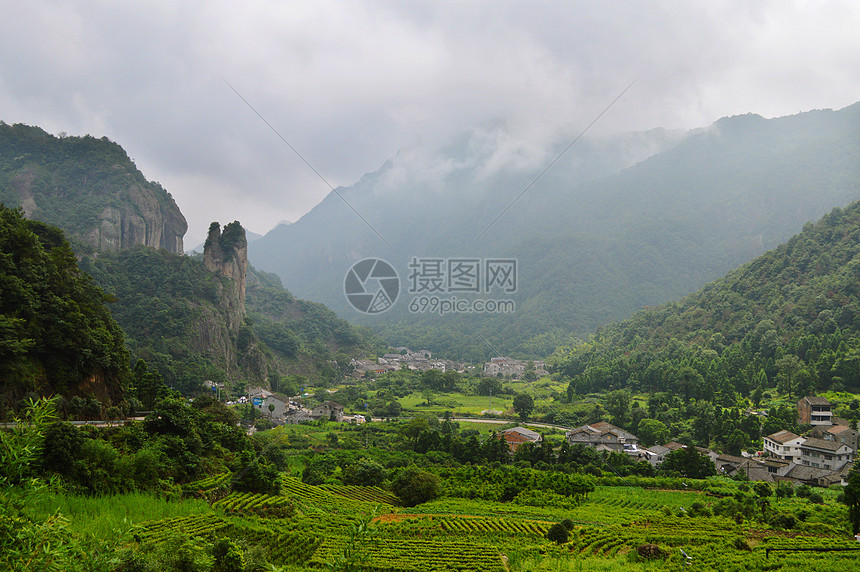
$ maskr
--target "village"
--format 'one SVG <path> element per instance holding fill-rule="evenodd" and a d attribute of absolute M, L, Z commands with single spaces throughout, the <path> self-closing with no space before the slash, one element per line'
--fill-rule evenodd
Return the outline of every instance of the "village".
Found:
<path fill-rule="evenodd" d="M 810 428 L 803 436 L 784 430 L 763 437 L 763 450 L 736 456 L 695 446 L 698 452 L 708 457 L 714 465 L 718 475 L 773 483 L 781 481 L 825 487 L 835 484 L 845 485 L 858 448 L 858 432 L 850 421 L 834 416 L 832 404 L 824 397 L 808 396 L 797 401 L 798 420 Z M 643 448 L 635 434 L 601 420 L 566 431 L 565 438 L 569 444 L 591 447 L 600 452 L 620 452 L 658 468 L 669 453 L 688 446 L 675 441 Z M 310 408 L 300 404 L 299 396 L 288 397 L 257 387 L 249 389 L 248 396 L 240 398 L 239 403 L 250 403 L 259 414 L 270 419 L 276 424 L 293 424 L 321 420 L 362 424 L 368 421 L 363 414 L 345 415 L 343 405 L 332 401 L 326 401 Z M 403 353 L 384 355 L 376 366 L 382 369 L 406 367 L 414 370 L 437 369 L 441 371 L 463 371 L 468 367 L 448 360 L 433 360 L 429 351 L 412 352 L 405 347 Z M 522 379 L 530 367 L 542 375 L 544 364 L 539 362 L 533 364 L 507 358 L 495 358 L 483 365 L 485 375 Z M 512 453 L 524 443 L 539 444 L 543 436 L 534 430 L 519 426 L 501 431 L 499 438 L 505 439 Z M 361 375 L 368 372 L 377 373 L 377 369 L 366 368 Z"/>
<path fill-rule="evenodd" d="M 846 485 L 858 446 L 858 432 L 849 421 L 833 416 L 831 403 L 823 397 L 807 396 L 797 402 L 799 422 L 812 427 L 804 437 L 785 430 L 763 437 L 764 451 L 738 456 L 715 452 L 705 448 L 695 447 L 698 452 L 708 457 L 714 464 L 718 475 L 747 478 L 751 481 L 777 482 L 786 481 L 796 484 L 825 487 L 836 484 Z M 646 461 L 656 468 L 663 462 L 669 453 L 688 446 L 675 441 L 649 447 L 640 447 L 636 435 L 603 421 L 567 430 L 565 438 L 570 445 L 582 445 L 594 448 L 599 452 L 623 452 L 638 460 Z M 515 427 L 502 432 L 501 436 L 507 441 L 512 452 L 525 443 L 541 443 L 541 433 L 522 427 Z"/>

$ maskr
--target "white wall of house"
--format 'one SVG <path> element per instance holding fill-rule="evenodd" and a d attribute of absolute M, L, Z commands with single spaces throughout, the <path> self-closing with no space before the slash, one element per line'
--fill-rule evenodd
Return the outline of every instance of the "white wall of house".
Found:
<path fill-rule="evenodd" d="M 764 448 L 770 455 L 781 459 L 794 462 L 799 464 L 801 455 L 800 444 L 806 439 L 800 437 L 781 443 L 772 440 L 766 437 L 764 439 Z"/>
<path fill-rule="evenodd" d="M 804 465 L 831 470 L 839 470 L 851 461 L 853 457 L 851 449 L 845 445 L 841 445 L 836 451 L 832 451 L 808 446 L 801 446 L 801 463 Z"/>

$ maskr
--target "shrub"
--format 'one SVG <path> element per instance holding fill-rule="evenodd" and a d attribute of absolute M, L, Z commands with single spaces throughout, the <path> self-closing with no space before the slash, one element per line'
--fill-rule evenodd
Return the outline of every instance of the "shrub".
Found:
<path fill-rule="evenodd" d="M 569 535 L 569 530 L 562 523 L 557 523 L 552 525 L 546 534 L 547 539 L 560 545 L 568 541 Z"/>
<path fill-rule="evenodd" d="M 769 521 L 769 522 L 773 527 L 785 529 L 793 529 L 796 524 L 796 520 L 794 516 L 787 514 L 776 513 Z"/>
<path fill-rule="evenodd" d="M 244 556 L 242 551 L 233 541 L 226 539 L 219 539 L 213 547 L 214 567 L 214 572 L 242 572 L 245 567 Z"/>
<path fill-rule="evenodd" d="M 824 500 L 821 494 L 816 492 L 817 493 L 811 493 L 808 498 L 809 501 L 816 504 L 823 504 Z"/>
<path fill-rule="evenodd" d="M 664 552 L 658 545 L 654 544 L 644 544 L 637 547 L 637 553 L 641 556 L 647 559 L 654 559 L 659 558 L 665 556 Z"/>
<path fill-rule="evenodd" d="M 694 502 L 691 506 L 689 513 L 690 516 L 711 516 L 711 510 L 703 504 L 699 502 Z"/>
<path fill-rule="evenodd" d="M 419 469 L 415 465 L 410 465 L 397 476 L 392 483 L 392 490 L 400 499 L 404 506 L 411 507 L 435 499 L 438 495 L 440 480 L 436 475 Z"/>

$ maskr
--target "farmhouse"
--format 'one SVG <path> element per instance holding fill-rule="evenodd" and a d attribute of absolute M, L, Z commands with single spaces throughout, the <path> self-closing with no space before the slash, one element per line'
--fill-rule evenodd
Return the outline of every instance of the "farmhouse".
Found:
<path fill-rule="evenodd" d="M 566 437 L 570 444 L 581 444 L 600 449 L 605 449 L 622 452 L 626 449 L 634 449 L 638 443 L 638 439 L 635 435 L 606 422 L 599 422 L 589 425 L 584 425 L 567 432 Z"/>
<path fill-rule="evenodd" d="M 662 463 L 666 456 L 671 450 L 666 447 L 659 445 L 655 445 L 653 446 L 642 450 L 642 451 L 646 459 L 651 465 L 655 467 L 661 463 Z"/>
<path fill-rule="evenodd" d="M 849 448 L 846 444 L 822 439 L 811 438 L 805 440 L 800 446 L 800 457 L 802 465 L 834 471 L 838 471 L 851 462 L 853 458 L 853 450 Z"/>
<path fill-rule="evenodd" d="M 343 420 L 344 407 L 336 402 L 327 401 L 313 408 L 311 416 L 315 418 L 323 418 L 338 422 Z"/>
<path fill-rule="evenodd" d="M 839 424 L 828 427 L 826 426 L 814 426 L 810 432 L 811 437 L 837 442 L 845 444 L 856 453 L 858 448 L 858 431 L 850 428 L 848 425 Z"/>
<path fill-rule="evenodd" d="M 503 439 L 507 442 L 509 447 L 512 452 L 516 451 L 518 447 L 524 443 L 540 443 L 542 440 L 542 436 L 538 433 L 523 427 L 515 427 L 513 428 L 502 431 L 499 437 Z"/>
<path fill-rule="evenodd" d="M 261 388 L 254 388 L 249 391 L 251 402 L 254 408 L 264 415 L 275 418 L 283 418 L 290 408 L 288 399 L 285 399 L 271 392 Z"/>
<path fill-rule="evenodd" d="M 800 457 L 800 446 L 804 438 L 789 431 L 783 430 L 763 438 L 765 451 L 771 456 L 788 461 L 792 461 L 797 462 Z"/>
<path fill-rule="evenodd" d="M 817 396 L 807 396 L 798 401 L 798 410 L 799 418 L 802 423 L 814 425 L 832 425 L 832 418 L 833 416 L 831 403 L 825 398 Z"/>

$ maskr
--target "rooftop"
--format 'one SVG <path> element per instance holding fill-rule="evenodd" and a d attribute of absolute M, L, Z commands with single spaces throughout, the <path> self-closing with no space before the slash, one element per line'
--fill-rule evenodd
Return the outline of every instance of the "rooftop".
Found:
<path fill-rule="evenodd" d="M 789 441 L 799 438 L 800 436 L 786 430 L 783 430 L 768 436 L 767 438 L 773 441 L 783 444 Z"/>
<path fill-rule="evenodd" d="M 515 428 L 508 429 L 502 432 L 503 434 L 516 433 L 530 440 L 534 441 L 538 441 L 541 439 L 541 435 L 538 433 L 529 429 L 522 427 L 513 427 Z"/>
<path fill-rule="evenodd" d="M 799 445 L 802 448 L 813 448 L 831 451 L 835 451 L 846 445 L 840 442 L 830 441 L 822 439 L 813 438 L 809 438 Z"/>
<path fill-rule="evenodd" d="M 803 401 L 805 401 L 811 405 L 823 405 L 828 406 L 832 404 L 825 398 L 818 396 L 808 396 L 803 398 Z"/>

